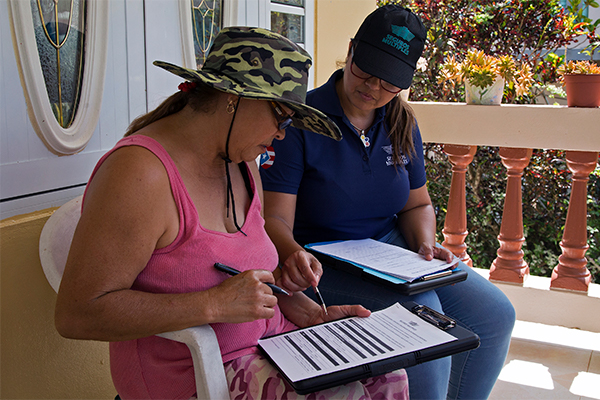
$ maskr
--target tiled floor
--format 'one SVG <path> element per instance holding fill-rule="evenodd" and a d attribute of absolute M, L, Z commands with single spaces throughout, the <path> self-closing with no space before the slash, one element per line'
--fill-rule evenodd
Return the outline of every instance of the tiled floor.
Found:
<path fill-rule="evenodd" d="M 490 397 L 491 400 L 523 399 L 554 399 L 575 400 L 600 399 L 600 334 L 572 329 L 518 321 L 514 331 L 510 349 L 505 365 Z"/>

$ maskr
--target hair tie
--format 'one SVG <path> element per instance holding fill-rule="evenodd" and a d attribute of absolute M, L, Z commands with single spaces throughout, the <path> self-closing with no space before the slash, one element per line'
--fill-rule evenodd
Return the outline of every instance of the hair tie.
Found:
<path fill-rule="evenodd" d="M 179 84 L 178 89 L 183 92 L 189 92 L 196 88 L 197 84 L 196 82 L 192 82 L 186 81 Z"/>

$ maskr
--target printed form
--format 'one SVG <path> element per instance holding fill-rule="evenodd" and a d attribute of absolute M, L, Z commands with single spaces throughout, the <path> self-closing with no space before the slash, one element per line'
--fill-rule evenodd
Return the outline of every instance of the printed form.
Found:
<path fill-rule="evenodd" d="M 421 255 L 412 251 L 390 244 L 381 242 L 371 239 L 365 239 L 361 240 L 350 240 L 310 246 L 313 250 L 342 259 L 400 278 L 410 282 L 418 278 L 447 269 L 453 266 L 459 261 L 456 257 L 452 263 L 448 263 L 444 260 L 434 259 L 430 261 L 425 260 Z"/>
<path fill-rule="evenodd" d="M 327 323 L 260 340 L 259 344 L 286 375 L 294 382 L 338 371 L 422 349 L 457 340 L 455 337 L 430 324 L 397 303 L 387 308 L 373 313 L 367 318 L 354 317 Z"/>

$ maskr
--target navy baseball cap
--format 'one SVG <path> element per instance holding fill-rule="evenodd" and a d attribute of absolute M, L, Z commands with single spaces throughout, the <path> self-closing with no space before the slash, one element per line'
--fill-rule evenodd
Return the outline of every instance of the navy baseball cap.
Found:
<path fill-rule="evenodd" d="M 395 5 L 387 5 L 377 9 L 366 17 L 352 41 L 355 47 L 352 59 L 360 69 L 367 73 L 390 83 L 402 89 L 410 88 L 416 65 L 424 49 L 427 31 L 420 18 L 408 9 Z"/>

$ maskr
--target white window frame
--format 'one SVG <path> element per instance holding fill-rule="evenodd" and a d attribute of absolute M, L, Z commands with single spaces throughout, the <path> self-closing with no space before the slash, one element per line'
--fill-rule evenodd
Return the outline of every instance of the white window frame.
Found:
<path fill-rule="evenodd" d="M 15 51 L 31 123 L 36 133 L 53 153 L 61 155 L 71 155 L 83 150 L 91 138 L 98 122 L 101 107 L 106 67 L 109 8 L 110 1 L 88 1 L 87 6 L 84 61 L 84 66 L 79 103 L 74 120 L 70 127 L 64 128 L 59 124 L 52 110 L 45 84 L 36 41 L 30 1 L 8 0 L 8 7 L 14 41 Z"/>
<path fill-rule="evenodd" d="M 193 32 L 191 8 L 190 5 L 190 0 L 178 0 L 180 21 L 180 26 L 182 42 L 183 66 L 186 68 L 191 68 L 196 69 L 196 60 L 195 56 Z M 237 8 L 238 0 L 223 0 L 223 27 L 236 25 L 234 18 Z"/>
<path fill-rule="evenodd" d="M 304 16 L 304 44 L 300 44 L 312 57 L 314 48 L 314 0 L 305 0 L 305 5 L 302 7 L 270 2 L 270 11 Z M 269 16 L 269 24 L 270 22 L 270 14 Z"/>
<path fill-rule="evenodd" d="M 310 69 L 314 71 L 316 61 L 314 57 L 314 48 L 315 0 L 305 0 L 304 7 L 286 5 L 284 4 L 274 3 L 269 0 L 261 0 L 249 2 L 248 0 L 223 0 L 223 27 L 231 26 L 250 25 L 263 26 L 270 30 L 271 11 L 280 12 L 298 15 L 303 15 L 305 24 L 304 29 L 305 40 L 304 44 L 299 44 L 313 57 L 313 67 Z M 180 30 L 182 41 L 183 66 L 187 68 L 195 68 L 195 55 L 193 39 L 193 32 L 190 0 L 178 0 L 180 21 Z M 312 78 L 309 82 L 309 89 L 314 88 L 314 81 Z M 255 22 L 258 17 L 258 24 L 248 23 L 248 18 Z M 257 7 L 257 10 L 248 10 L 252 6 Z"/>
<path fill-rule="evenodd" d="M 270 27 L 270 11 L 304 16 L 304 43 L 299 45 L 307 51 L 311 55 L 313 63 L 311 70 L 315 71 L 316 60 L 314 54 L 314 47 L 315 45 L 314 40 L 315 6 L 314 0 L 304 0 L 304 7 L 275 3 L 269 0 L 270 6 L 269 17 L 268 19 Z M 314 86 L 314 79 L 309 79 L 309 85 L 308 89 L 312 89 Z"/>

